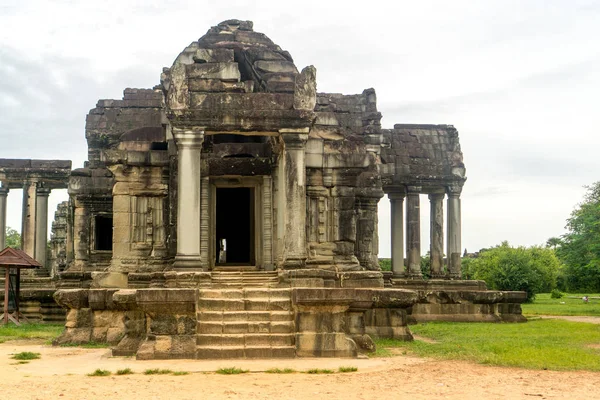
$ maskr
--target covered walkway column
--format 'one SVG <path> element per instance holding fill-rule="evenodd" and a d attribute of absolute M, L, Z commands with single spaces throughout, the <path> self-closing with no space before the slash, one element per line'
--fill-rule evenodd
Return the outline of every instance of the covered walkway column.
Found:
<path fill-rule="evenodd" d="M 430 206 L 430 258 L 431 278 L 438 279 L 443 277 L 443 254 L 444 250 L 443 241 L 443 227 L 444 223 L 443 210 L 443 205 L 444 193 L 436 193 L 434 194 L 429 194 Z"/>
<path fill-rule="evenodd" d="M 22 221 L 21 238 L 21 249 L 28 255 L 33 258 L 35 258 L 35 216 L 37 208 L 36 203 L 37 197 L 36 193 L 37 189 L 37 182 L 25 181 L 23 185 Z"/>
<path fill-rule="evenodd" d="M 451 279 L 461 279 L 461 201 L 460 199 L 461 187 L 457 185 L 447 187 L 448 196 L 447 205 L 447 212 L 448 228 L 447 233 L 448 237 L 447 242 L 448 276 Z"/>
<path fill-rule="evenodd" d="M 7 196 L 9 191 L 8 187 L 4 186 L 0 186 L 0 250 L 3 250 L 6 246 L 6 228 L 7 206 Z"/>
<path fill-rule="evenodd" d="M 51 190 L 43 187 L 41 183 L 39 183 L 36 192 L 36 200 L 35 229 L 35 260 L 44 267 L 46 267 L 48 232 L 48 199 Z"/>
<path fill-rule="evenodd" d="M 407 247 L 408 269 L 408 277 L 412 279 L 422 279 L 422 275 L 420 265 L 421 258 L 420 239 L 420 202 L 419 195 L 422 187 L 410 186 L 407 189 L 406 215 L 407 225 L 406 239 Z"/>
<path fill-rule="evenodd" d="M 177 218 L 177 251 L 174 264 L 175 269 L 201 268 L 200 245 L 200 215 L 201 193 L 201 149 L 204 137 L 204 128 L 178 128 L 172 127 L 177 146 L 178 156 L 178 189 L 177 197 L 178 201 Z"/>
<path fill-rule="evenodd" d="M 309 128 L 303 129 L 281 129 L 280 132 L 285 146 L 284 155 L 284 173 L 278 176 L 280 190 L 284 189 L 286 204 L 278 207 L 284 206 L 286 210 L 284 241 L 284 268 L 292 269 L 304 267 L 307 258 L 306 247 L 306 181 L 305 158 L 305 147 L 308 137 Z"/>
<path fill-rule="evenodd" d="M 389 193 L 388 196 L 391 204 L 391 244 L 392 266 L 393 277 L 404 277 L 406 273 L 404 258 L 404 211 L 403 209 L 405 193 Z"/>

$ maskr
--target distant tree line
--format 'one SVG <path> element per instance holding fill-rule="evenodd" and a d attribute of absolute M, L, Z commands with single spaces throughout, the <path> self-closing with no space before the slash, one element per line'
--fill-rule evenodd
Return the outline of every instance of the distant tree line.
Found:
<path fill-rule="evenodd" d="M 600 292 L 600 181 L 588 186 L 583 201 L 575 208 L 566 224 L 567 233 L 561 236 L 548 239 L 547 246 L 554 249 L 562 264 L 561 272 L 558 281 L 559 289 L 570 292 Z"/>
<path fill-rule="evenodd" d="M 10 247 L 18 249 L 20 249 L 21 245 L 21 235 L 14 229 L 10 227 L 6 227 L 6 241 L 5 245 L 6 247 Z"/>

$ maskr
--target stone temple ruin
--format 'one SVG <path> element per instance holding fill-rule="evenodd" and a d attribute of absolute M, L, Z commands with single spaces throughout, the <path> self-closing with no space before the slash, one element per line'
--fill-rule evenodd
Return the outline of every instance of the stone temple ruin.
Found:
<path fill-rule="evenodd" d="M 183 49 L 170 68 L 163 68 L 160 84 L 152 89 L 125 89 L 122 100 L 101 100 L 85 119 L 89 158 L 84 167 L 70 171 L 70 163 L 55 161 L 53 178 L 38 173 L 33 180 L 10 175 L 28 170 L 16 160 L 0 160 L 1 201 L 7 189 L 26 181 L 25 200 L 37 199 L 38 230 L 31 229 L 31 217 L 24 217 L 24 248 L 42 262 L 28 235 L 45 235 L 43 198 L 49 187 L 68 183 L 69 201 L 60 205 L 53 226 L 52 255 L 45 275 L 28 277 L 30 287 L 43 280 L 57 289 L 53 299 L 68 310 L 65 331 L 57 342 L 109 342 L 115 355 L 134 354 L 143 359 L 168 358 L 350 356 L 373 349 L 372 336 L 412 339 L 407 322 L 434 320 L 479 321 L 520 321 L 523 293 L 488 291 L 482 281 L 461 281 L 461 190 L 466 179 L 457 130 L 451 125 L 395 125 L 393 129 L 382 129 L 373 88 L 354 95 L 316 92 L 316 69 L 310 65 L 299 72 L 290 55 L 261 33 L 255 32 L 251 21 L 226 20 Z M 378 261 L 378 203 L 387 194 L 392 206 L 392 272 L 381 272 Z M 420 194 L 428 194 L 431 208 L 431 279 L 423 280 L 421 268 Z"/>

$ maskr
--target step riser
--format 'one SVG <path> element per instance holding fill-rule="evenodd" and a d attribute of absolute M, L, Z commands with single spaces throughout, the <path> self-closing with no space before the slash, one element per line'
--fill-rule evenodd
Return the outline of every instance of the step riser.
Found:
<path fill-rule="evenodd" d="M 295 334 L 247 334 L 245 335 L 197 335 L 197 345 L 207 347 L 231 346 L 244 347 L 256 347 L 254 346 L 264 347 L 275 346 L 279 347 L 286 346 L 294 346 L 295 340 Z"/>
<path fill-rule="evenodd" d="M 249 312 L 241 311 L 237 312 L 233 311 L 221 312 L 223 311 L 206 311 L 198 313 L 197 317 L 198 321 L 205 322 L 227 322 L 240 321 L 257 322 L 261 321 L 265 322 L 282 321 L 292 321 L 294 318 L 294 313 L 282 311 L 278 312 Z"/>
<path fill-rule="evenodd" d="M 269 348 L 249 348 L 198 348 L 196 354 L 198 359 L 221 359 L 244 358 L 295 358 L 295 347 Z"/>
<path fill-rule="evenodd" d="M 238 322 L 229 322 L 225 323 L 215 322 L 198 322 L 196 332 L 199 334 L 210 334 L 214 335 L 227 334 L 237 334 L 260 333 L 268 334 L 269 333 L 275 333 L 290 334 L 295 332 L 293 322 L 252 322 L 240 321 Z"/>
<path fill-rule="evenodd" d="M 291 289 L 262 289 L 258 288 L 246 289 L 231 289 L 200 289 L 198 295 L 199 299 L 260 299 L 260 300 L 272 298 L 283 299 L 291 299 Z"/>
<path fill-rule="evenodd" d="M 220 311 L 224 310 L 229 311 L 291 311 L 292 309 L 291 301 L 289 299 L 281 298 L 279 299 L 264 299 L 259 301 L 258 299 L 200 299 L 198 302 L 198 309 L 201 311 Z"/>

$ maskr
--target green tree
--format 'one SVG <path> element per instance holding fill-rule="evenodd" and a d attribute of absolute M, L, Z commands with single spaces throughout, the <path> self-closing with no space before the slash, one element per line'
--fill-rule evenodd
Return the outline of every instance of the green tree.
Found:
<path fill-rule="evenodd" d="M 558 256 L 565 265 L 565 279 L 566 289 L 570 291 L 600 291 L 600 181 L 588 186 L 583 200 L 571 214 L 566 226 L 568 232 L 561 237 L 561 242 L 557 249 Z"/>
<path fill-rule="evenodd" d="M 560 238 L 556 237 L 552 237 L 548 239 L 546 243 L 546 247 L 549 247 L 555 250 L 562 244 L 562 240 Z"/>
<path fill-rule="evenodd" d="M 10 227 L 6 227 L 6 246 L 19 249 L 21 246 L 21 235 L 14 229 Z"/>
<path fill-rule="evenodd" d="M 500 245 L 492 248 L 480 251 L 479 256 L 471 259 L 464 259 L 462 264 L 463 278 L 484 280 L 490 289 L 499 290 L 525 291 L 529 301 L 534 300 L 536 293 L 549 292 L 555 288 L 560 266 L 560 262 L 552 249 L 540 246 L 524 247 L 512 247 L 505 241 Z"/>

